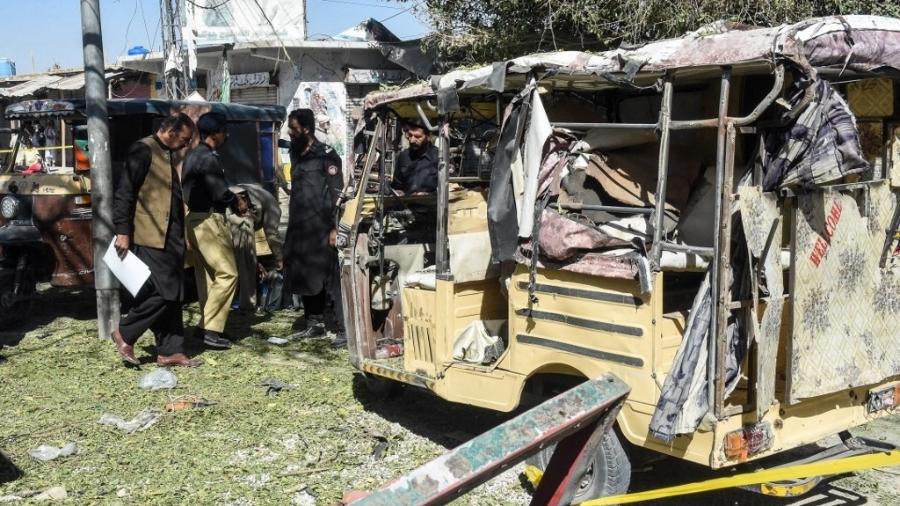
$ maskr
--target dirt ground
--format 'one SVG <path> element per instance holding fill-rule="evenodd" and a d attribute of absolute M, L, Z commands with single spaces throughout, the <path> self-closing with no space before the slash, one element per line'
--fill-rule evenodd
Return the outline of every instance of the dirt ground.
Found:
<path fill-rule="evenodd" d="M 179 383 L 174 390 L 145 391 L 138 388 L 138 379 L 157 368 L 149 362 L 153 338 L 145 336 L 135 351 L 148 362 L 139 369 L 123 367 L 109 342 L 97 339 L 92 291 L 70 292 L 46 290 L 21 330 L 0 329 L 0 343 L 15 344 L 0 350 L 0 447 L 0 502 L 29 503 L 51 487 L 64 487 L 68 504 L 298 504 L 334 504 L 346 489 L 374 489 L 504 420 L 508 415 L 446 403 L 420 390 L 405 387 L 397 396 L 384 400 L 369 393 L 348 362 L 346 350 L 333 351 L 323 339 L 279 345 L 268 344 L 267 337 L 288 335 L 299 313 L 287 311 L 267 316 L 235 313 L 230 322 L 230 334 L 243 337 L 231 351 L 202 351 L 203 366 L 195 370 L 175 370 Z M 781 501 L 776 504 L 817 505 L 900 504 L 900 470 L 874 470 L 831 480 L 800 501 Z M 701 467 L 670 460 L 635 469 L 632 490 L 643 490 L 701 479 L 712 475 Z M 527 504 L 530 497 L 520 478 L 521 464 L 461 499 L 456 504 Z M 162 414 L 156 423 L 145 430 L 129 434 L 97 422 L 106 413 L 129 419 L 148 407 L 163 410 L 167 402 L 189 394 L 209 400 L 212 406 Z M 740 490 L 697 495 L 653 504 L 774 504 L 773 500 Z M 854 432 L 900 445 L 900 416 L 874 422 Z M 72 441 L 78 446 L 77 454 L 42 463 L 29 456 L 29 451 L 43 444 L 60 447 Z M 196 304 L 185 307 L 188 336 L 197 318 Z M 272 378 L 288 385 L 276 394 L 261 384 Z"/>

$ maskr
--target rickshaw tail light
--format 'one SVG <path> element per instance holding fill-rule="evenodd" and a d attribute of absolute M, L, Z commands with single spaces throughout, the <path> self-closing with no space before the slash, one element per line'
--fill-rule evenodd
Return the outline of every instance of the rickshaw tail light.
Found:
<path fill-rule="evenodd" d="M 91 203 L 91 196 L 89 195 L 78 195 L 74 197 L 74 203 L 77 205 L 90 205 Z"/>

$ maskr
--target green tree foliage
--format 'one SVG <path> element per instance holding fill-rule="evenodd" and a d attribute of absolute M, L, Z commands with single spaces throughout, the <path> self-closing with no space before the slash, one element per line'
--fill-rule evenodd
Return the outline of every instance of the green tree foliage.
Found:
<path fill-rule="evenodd" d="M 900 17 L 900 0 L 423 0 L 405 0 L 411 3 L 418 2 L 417 9 L 437 31 L 426 39 L 426 45 L 438 51 L 445 61 L 456 65 L 490 62 L 538 51 L 571 49 L 595 51 L 676 36 L 720 19 L 749 25 L 772 26 L 818 16 L 856 14 L 870 14 Z"/>

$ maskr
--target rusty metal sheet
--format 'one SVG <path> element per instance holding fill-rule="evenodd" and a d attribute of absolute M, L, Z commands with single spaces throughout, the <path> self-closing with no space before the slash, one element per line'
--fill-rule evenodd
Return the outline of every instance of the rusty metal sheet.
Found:
<path fill-rule="evenodd" d="M 608 374 L 581 384 L 486 432 L 424 465 L 381 489 L 351 504 L 355 506 L 385 506 L 445 504 L 544 447 L 555 443 L 590 423 L 614 417 L 629 392 L 629 387 L 614 375 Z"/>
<path fill-rule="evenodd" d="M 833 191 L 822 190 L 799 196 L 793 221 L 792 288 L 793 310 L 792 337 L 789 349 L 788 401 L 792 403 L 802 399 L 826 394 L 852 387 L 875 384 L 900 373 L 900 257 L 890 257 L 883 268 L 879 267 L 887 228 L 895 211 L 897 198 L 886 183 L 869 184 L 868 189 Z"/>
<path fill-rule="evenodd" d="M 784 289 L 781 257 L 782 219 L 777 197 L 774 193 L 763 193 L 759 186 L 739 188 L 741 218 L 748 246 L 755 262 L 761 262 L 765 276 L 765 286 L 769 298 L 760 320 L 758 316 L 758 298 L 754 296 L 754 305 L 751 311 L 750 324 L 753 328 L 753 336 L 757 343 L 757 355 L 755 377 L 756 413 L 760 421 L 775 399 L 775 369 L 782 318 Z M 759 290 L 759 286 L 752 289 Z"/>

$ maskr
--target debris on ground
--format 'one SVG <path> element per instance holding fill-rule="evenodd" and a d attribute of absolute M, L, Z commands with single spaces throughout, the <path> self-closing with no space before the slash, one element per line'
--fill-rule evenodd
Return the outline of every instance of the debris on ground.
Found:
<path fill-rule="evenodd" d="M 138 385 L 141 389 L 148 390 L 171 389 L 175 388 L 178 382 L 177 376 L 172 372 L 165 368 L 157 368 L 157 369 L 142 376 L 138 381 Z"/>
<path fill-rule="evenodd" d="M 60 448 L 47 445 L 41 445 L 29 451 L 29 453 L 34 459 L 45 462 L 53 460 L 57 458 L 70 456 L 77 453 L 78 449 L 76 443 L 70 442 Z"/>
<path fill-rule="evenodd" d="M 314 506 L 317 504 L 315 498 L 306 491 L 302 490 L 292 495 L 291 500 L 291 505 L 302 506 Z"/>
<path fill-rule="evenodd" d="M 288 343 L 289 341 L 288 339 L 272 336 L 273 337 L 269 337 L 266 341 L 271 344 L 276 345 L 284 345 Z"/>
<path fill-rule="evenodd" d="M 128 422 L 118 416 L 108 414 L 104 414 L 98 422 L 102 425 L 107 425 L 114 426 L 128 433 L 132 433 L 148 429 L 156 423 L 162 415 L 161 411 L 154 408 L 146 408 Z"/>
<path fill-rule="evenodd" d="M 55 486 L 48 489 L 34 497 L 34 501 L 62 500 L 68 498 L 68 494 L 65 487 L 59 486 Z"/>
<path fill-rule="evenodd" d="M 293 386 L 275 378 L 266 378 L 261 382 L 261 386 L 267 387 L 266 394 L 268 396 L 275 396 L 283 390 L 289 389 L 293 389 Z"/>
<path fill-rule="evenodd" d="M 165 405 L 165 410 L 168 412 L 175 412 L 190 409 L 202 408 L 214 405 L 216 403 L 195 395 L 182 395 L 172 400 Z"/>

